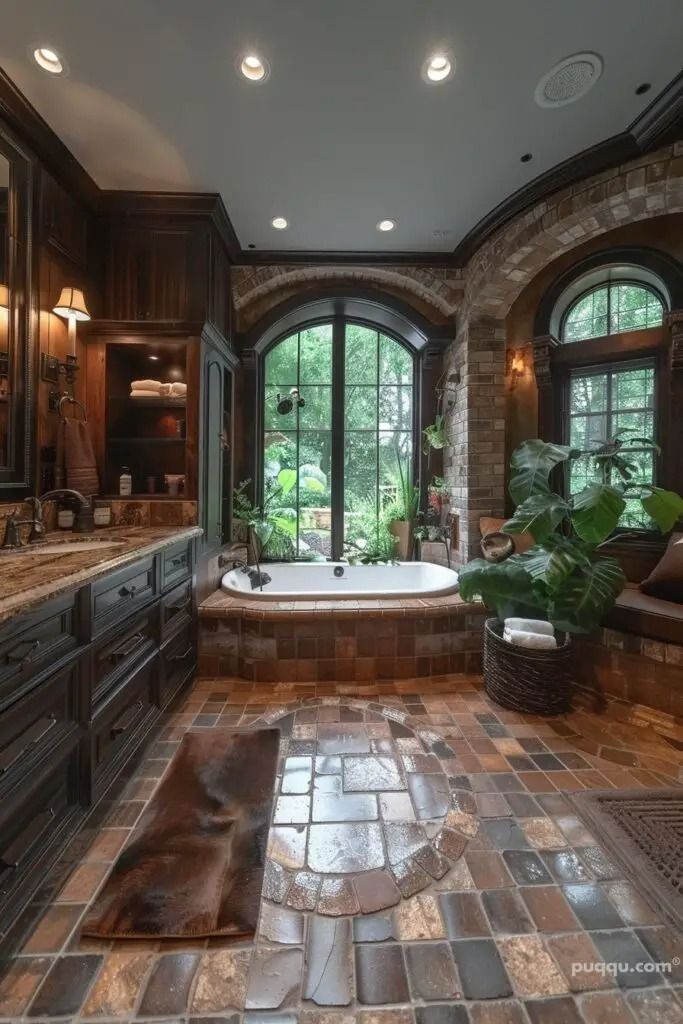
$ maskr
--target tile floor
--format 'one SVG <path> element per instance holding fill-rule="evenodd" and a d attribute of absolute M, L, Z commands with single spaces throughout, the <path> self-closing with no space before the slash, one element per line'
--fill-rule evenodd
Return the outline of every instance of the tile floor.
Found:
<path fill-rule="evenodd" d="M 241 680 L 198 679 L 120 794 L 99 810 L 98 821 L 79 835 L 16 928 L 19 950 L 0 982 L 0 1021 L 177 1021 L 258 1024 L 488 1024 L 675 1024 L 683 1021 L 682 941 L 626 878 L 579 819 L 562 793 L 577 789 L 669 785 L 679 779 L 681 737 L 661 736 L 618 705 L 598 717 L 585 709 L 551 722 L 506 712 L 489 702 L 475 677 L 453 676 L 431 681 L 428 693 L 411 682 L 352 685 L 251 684 Z M 140 942 L 79 940 L 79 924 L 187 729 L 259 725 L 277 720 L 282 730 L 282 753 L 258 937 L 254 943 L 228 944 L 224 940 Z M 616 977 L 590 965 L 623 964 Z"/>

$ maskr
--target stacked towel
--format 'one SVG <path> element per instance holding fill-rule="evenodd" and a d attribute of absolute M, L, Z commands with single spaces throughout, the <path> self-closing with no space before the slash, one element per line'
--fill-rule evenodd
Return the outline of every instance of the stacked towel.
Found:
<path fill-rule="evenodd" d="M 548 621 L 511 617 L 505 619 L 503 639 L 512 645 L 541 650 L 553 649 L 557 647 L 553 626 Z"/>
<path fill-rule="evenodd" d="M 186 383 L 182 382 L 173 382 L 170 386 L 170 393 L 172 397 L 185 397 L 187 393 L 187 387 Z"/>
<path fill-rule="evenodd" d="M 187 392 L 187 384 L 179 382 L 167 383 L 149 379 L 131 381 L 130 398 L 167 397 L 185 397 Z"/>

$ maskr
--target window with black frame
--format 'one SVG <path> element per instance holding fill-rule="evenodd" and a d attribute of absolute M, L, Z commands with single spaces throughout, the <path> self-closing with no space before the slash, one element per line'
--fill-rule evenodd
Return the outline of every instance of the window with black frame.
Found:
<path fill-rule="evenodd" d="M 405 343 L 370 325 L 347 321 L 316 324 L 288 334 L 267 349 L 263 366 L 263 443 L 262 464 L 263 498 L 280 539 L 268 544 L 271 557 L 340 557 L 346 544 L 362 549 L 373 542 L 386 506 L 399 495 L 402 479 L 413 479 L 415 446 L 414 353 Z"/>

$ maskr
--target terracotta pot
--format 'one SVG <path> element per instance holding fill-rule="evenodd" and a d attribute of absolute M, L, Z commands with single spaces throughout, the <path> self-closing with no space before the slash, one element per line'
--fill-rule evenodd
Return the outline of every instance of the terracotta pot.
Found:
<path fill-rule="evenodd" d="M 406 561 L 411 560 L 413 548 L 413 539 L 414 521 L 397 520 L 389 522 L 388 529 L 390 534 L 397 538 L 396 553 L 397 560 L 402 561 Z"/>

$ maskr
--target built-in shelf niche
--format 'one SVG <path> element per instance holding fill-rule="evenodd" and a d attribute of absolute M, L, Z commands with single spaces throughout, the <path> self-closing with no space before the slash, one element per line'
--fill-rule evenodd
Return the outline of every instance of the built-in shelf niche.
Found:
<path fill-rule="evenodd" d="M 129 467 L 132 475 L 133 498 L 168 497 L 169 493 L 164 481 L 165 474 L 185 476 L 185 487 L 179 495 L 194 499 L 188 488 L 187 399 L 167 396 L 130 398 L 131 381 L 152 379 L 164 382 L 188 382 L 187 345 L 182 342 L 140 342 L 110 343 L 106 346 L 106 429 L 105 452 L 105 492 L 109 495 L 119 495 L 119 480 L 123 466 Z M 155 486 L 153 491 L 148 488 L 149 477 L 154 477 Z"/>

